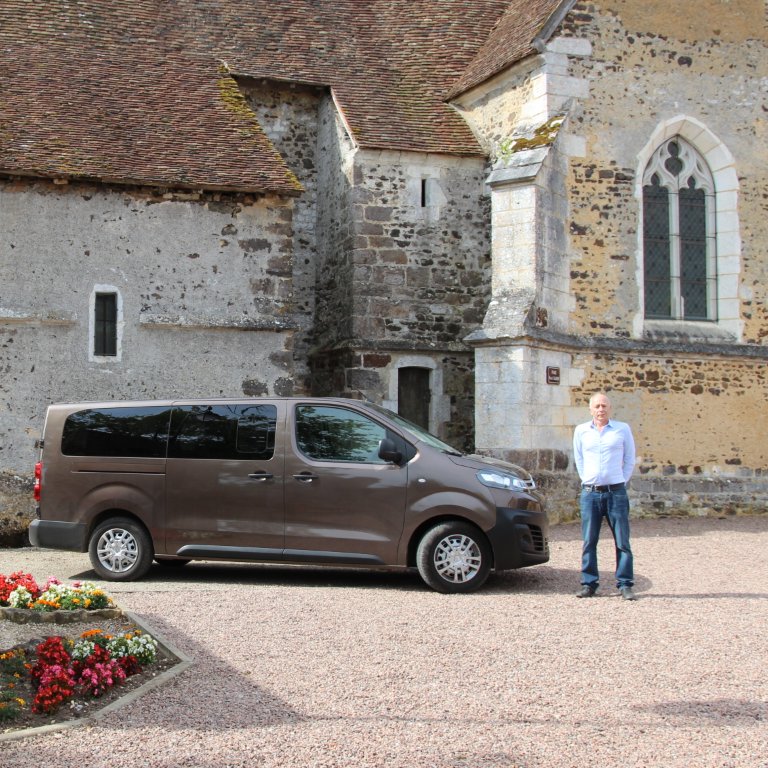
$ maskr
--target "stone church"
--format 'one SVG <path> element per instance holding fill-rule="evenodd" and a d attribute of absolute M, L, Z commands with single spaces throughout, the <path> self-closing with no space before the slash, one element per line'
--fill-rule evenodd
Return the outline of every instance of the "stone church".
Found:
<path fill-rule="evenodd" d="M 130 5 L 86 0 L 2 1 L 0 15 L 0 505 L 18 515 L 30 514 L 27 492 L 46 406 L 53 401 L 215 396 L 334 395 L 369 398 L 420 422 L 457 447 L 516 461 L 531 470 L 544 490 L 553 521 L 574 516 L 578 483 L 570 454 L 573 426 L 587 419 L 590 393 L 609 391 L 617 418 L 632 424 L 639 454 L 631 494 L 636 514 L 734 514 L 768 507 L 768 23 L 764 0 L 604 0 L 586 3 L 557 0 L 316 0 L 134 0 Z"/>

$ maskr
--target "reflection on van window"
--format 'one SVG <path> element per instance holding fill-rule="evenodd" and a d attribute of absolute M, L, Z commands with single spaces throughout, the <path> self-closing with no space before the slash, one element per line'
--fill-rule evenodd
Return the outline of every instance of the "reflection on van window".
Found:
<path fill-rule="evenodd" d="M 143 407 L 121 407 L 83 410 L 69 415 L 63 427 L 62 450 L 63 455 L 82 456 L 131 457 L 164 457 L 171 409 L 163 406 Z"/>
<path fill-rule="evenodd" d="M 296 407 L 296 439 L 299 450 L 313 460 L 376 463 L 385 463 L 378 455 L 380 441 L 387 436 L 387 431 L 384 427 L 361 414 L 344 408 L 306 405 Z"/>
<path fill-rule="evenodd" d="M 172 416 L 168 452 L 169 458 L 270 460 L 274 453 L 277 410 L 275 405 L 243 405 L 189 405 L 175 408 Z"/>

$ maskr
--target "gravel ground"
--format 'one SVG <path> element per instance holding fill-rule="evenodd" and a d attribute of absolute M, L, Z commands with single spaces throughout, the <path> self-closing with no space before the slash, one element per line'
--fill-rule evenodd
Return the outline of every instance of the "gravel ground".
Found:
<path fill-rule="evenodd" d="M 513 768 L 654 767 L 663 768 L 768 768 L 768 518 L 637 520 L 633 524 L 638 602 L 620 600 L 611 579 L 613 547 L 606 527 L 599 550 L 603 585 L 597 598 L 578 601 L 580 542 L 577 525 L 554 527 L 550 564 L 492 577 L 484 591 L 466 596 L 444 596 L 426 589 L 415 574 L 204 564 L 192 564 L 178 571 L 155 568 L 143 582 L 104 585 L 120 607 L 133 612 L 195 662 L 163 686 L 93 724 L 53 734 L 0 743 L 0 768 L 27 768 L 32 763 L 58 768 L 131 766 L 146 768 L 196 767 Z M 0 551 L 0 573 L 24 569 L 38 578 L 93 579 L 86 555 L 19 548 Z"/>

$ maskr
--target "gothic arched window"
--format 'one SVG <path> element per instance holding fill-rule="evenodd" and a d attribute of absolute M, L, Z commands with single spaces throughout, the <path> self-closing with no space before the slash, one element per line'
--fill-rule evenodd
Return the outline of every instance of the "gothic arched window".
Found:
<path fill-rule="evenodd" d="M 649 319 L 667 319 L 697 321 L 717 321 L 717 274 L 715 218 L 715 191 L 712 175 L 706 163 L 693 147 L 679 135 L 662 143 L 652 155 L 643 176 L 643 240 L 645 317 Z"/>

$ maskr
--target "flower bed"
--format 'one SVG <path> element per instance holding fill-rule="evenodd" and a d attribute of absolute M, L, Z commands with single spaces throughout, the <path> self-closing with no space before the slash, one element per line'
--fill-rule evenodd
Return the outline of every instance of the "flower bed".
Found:
<path fill-rule="evenodd" d="M 92 584 L 75 582 L 70 587 L 53 578 L 40 588 L 29 574 L 16 573 L 6 577 L 0 574 L 0 606 L 7 612 L 39 617 L 70 613 L 81 616 L 102 615 L 102 624 L 122 629 L 114 633 L 98 627 L 74 634 L 50 636 L 0 651 L 0 729 L 47 724 L 67 705 L 67 719 L 88 713 L 92 699 L 114 698 L 114 689 L 158 662 L 158 644 L 156 640 L 133 625 L 115 609 L 111 598 Z M 113 617 L 110 623 L 103 616 L 108 610 Z"/>
<path fill-rule="evenodd" d="M 62 610 L 66 611 L 107 609 L 113 607 L 112 599 L 103 591 L 90 582 L 74 582 L 69 586 L 50 576 L 41 588 L 31 575 L 19 571 L 8 576 L 0 575 L 0 606 L 43 612 Z"/>

